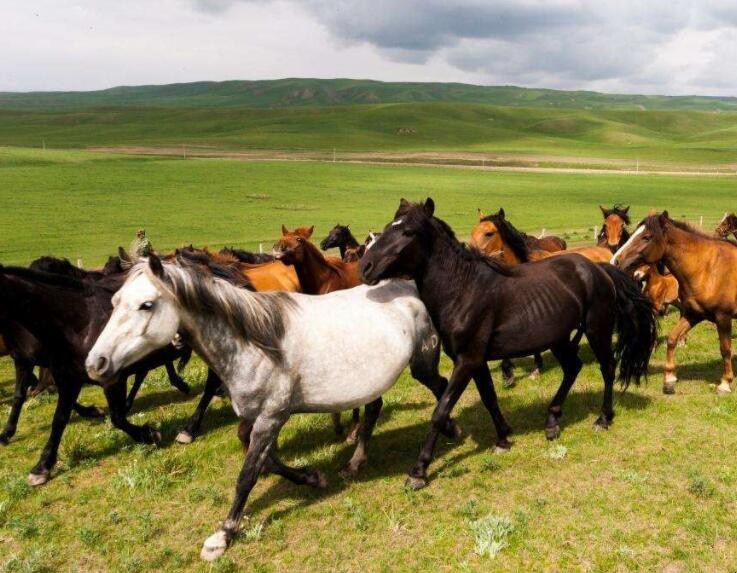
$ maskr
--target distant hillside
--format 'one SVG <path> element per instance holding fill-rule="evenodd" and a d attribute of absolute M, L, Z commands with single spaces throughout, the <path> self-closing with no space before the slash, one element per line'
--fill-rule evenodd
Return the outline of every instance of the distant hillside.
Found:
<path fill-rule="evenodd" d="M 80 110 L 103 107 L 215 107 L 238 106 L 261 107 L 332 106 L 359 104 L 441 102 L 459 102 L 524 107 L 546 107 L 578 109 L 663 110 L 737 111 L 737 97 L 615 95 L 584 91 L 567 91 L 525 88 L 510 86 L 482 86 L 454 83 L 416 83 L 342 79 L 283 79 L 279 80 L 208 82 L 110 88 L 105 90 L 81 92 L 0 92 L 0 108 L 34 110 Z"/>

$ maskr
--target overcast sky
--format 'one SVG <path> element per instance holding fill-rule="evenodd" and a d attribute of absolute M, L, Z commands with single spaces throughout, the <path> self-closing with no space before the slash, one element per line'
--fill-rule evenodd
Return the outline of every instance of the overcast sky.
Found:
<path fill-rule="evenodd" d="M 176 0 L 1 0 L 0 5 L 0 91 L 99 89 L 119 85 L 157 84 L 203 80 L 262 79 L 289 77 L 342 77 L 413 81 L 452 81 L 635 93 L 737 95 L 737 0 Z"/>

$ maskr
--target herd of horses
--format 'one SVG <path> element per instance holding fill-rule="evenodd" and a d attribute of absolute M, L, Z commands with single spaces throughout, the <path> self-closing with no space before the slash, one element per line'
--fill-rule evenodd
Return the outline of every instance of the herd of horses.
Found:
<path fill-rule="evenodd" d="M 231 248 L 214 251 L 191 246 L 133 261 L 122 249 L 102 269 L 82 270 L 61 259 L 45 256 L 26 267 L 0 267 L 0 350 L 14 359 L 16 376 L 11 410 L 0 443 L 9 444 L 29 393 L 54 385 L 58 396 L 49 438 L 27 480 L 34 486 L 46 483 L 55 464 L 62 435 L 73 411 L 91 418 L 105 413 L 77 402 L 83 383 L 94 383 L 103 387 L 112 424 L 137 442 L 158 443 L 162 437 L 150 426 L 132 424 L 126 416 L 148 371 L 164 365 L 173 386 L 184 393 L 191 391 L 179 374 L 194 352 L 209 366 L 203 394 L 191 418 L 175 438 L 178 443 L 191 443 L 199 434 L 208 405 L 216 394 L 226 392 L 240 421 L 238 436 L 248 449 L 229 514 L 218 530 L 205 541 L 201 555 L 209 561 L 223 554 L 237 531 L 249 493 L 264 470 L 301 484 L 325 488 L 326 478 L 318 469 L 289 467 L 278 458 L 277 441 L 281 428 L 293 413 L 331 413 L 336 434 L 346 434 L 339 413 L 352 409 L 352 425 L 346 439 L 357 446 L 341 476 L 352 477 L 366 464 L 368 444 L 382 407 L 382 396 L 406 369 L 437 398 L 426 440 L 407 479 L 407 487 L 424 488 L 439 433 L 457 439 L 462 432 L 450 413 L 472 379 L 496 431 L 496 450 L 510 449 L 510 429 L 500 409 L 488 362 L 501 359 L 506 385 L 513 383 L 511 359 L 535 355 L 534 379 L 542 366 L 542 353 L 549 350 L 562 369 L 563 379 L 547 410 L 544 429 L 549 440 L 559 436 L 563 404 L 582 366 L 578 345 L 585 334 L 604 381 L 603 403 L 594 427 L 607 428 L 614 418 L 613 391 L 616 376 L 626 385 L 645 376 L 657 336 L 657 317 L 675 304 L 682 316 L 668 337 L 663 391 L 674 393 L 676 378 L 675 350 L 690 328 L 704 320 L 716 323 L 724 365 L 719 394 L 731 392 L 731 321 L 737 312 L 737 246 L 725 238 L 737 230 L 737 216 L 725 216 L 712 237 L 669 217 L 667 212 L 651 213 L 630 231 L 629 207 L 602 208 L 603 226 L 596 245 L 569 249 L 563 239 L 552 236 L 537 238 L 517 230 L 502 209 L 490 216 L 480 211 L 468 245 L 459 241 L 450 226 L 436 216 L 434 201 L 416 203 L 403 200 L 382 233 L 372 233 L 360 244 L 347 226 L 337 225 L 321 243 L 323 249 L 339 248 L 340 257 L 326 256 L 311 240 L 315 227 L 283 228 L 271 254 L 258 254 Z M 441 348 L 454 363 L 449 380 L 438 370 Z M 131 375 L 135 380 L 128 394 L 127 382 Z"/>

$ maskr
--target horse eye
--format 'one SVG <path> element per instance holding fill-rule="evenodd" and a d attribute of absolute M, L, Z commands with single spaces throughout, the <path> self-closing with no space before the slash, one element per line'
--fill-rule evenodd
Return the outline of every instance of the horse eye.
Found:
<path fill-rule="evenodd" d="M 494 234 L 494 232 L 490 232 L 492 231 L 486 233 L 487 238 L 488 237 L 492 237 Z"/>
<path fill-rule="evenodd" d="M 154 305 L 155 304 L 151 301 L 146 301 L 140 305 L 139 310 L 144 311 L 151 311 Z"/>

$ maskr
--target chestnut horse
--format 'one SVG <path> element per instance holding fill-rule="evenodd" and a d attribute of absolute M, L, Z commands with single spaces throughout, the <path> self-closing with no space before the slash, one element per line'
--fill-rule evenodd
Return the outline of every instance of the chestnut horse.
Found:
<path fill-rule="evenodd" d="M 501 243 L 500 232 L 495 223 L 495 218 L 505 219 L 504 209 L 500 209 L 496 215 L 486 215 L 482 210 L 478 208 L 479 223 L 472 229 L 472 243 L 487 254 L 502 249 Z M 564 240 L 554 235 L 537 238 L 515 229 L 516 233 L 524 243 L 528 252 L 541 251 L 552 253 L 565 250 L 568 246 Z M 516 260 L 513 253 L 503 254 L 501 259 L 510 264 L 518 264 L 524 261 Z"/>
<path fill-rule="evenodd" d="M 726 239 L 732 233 L 737 240 L 737 216 L 733 213 L 726 214 L 715 229 L 715 236 Z"/>
<path fill-rule="evenodd" d="M 637 268 L 633 275 L 635 279 L 643 285 L 643 291 L 650 299 L 657 314 L 664 317 L 670 304 L 680 308 L 680 303 L 678 297 L 678 292 L 679 288 L 677 279 L 670 273 L 666 274 L 661 273 L 657 264 L 652 265 L 643 265 Z"/>
<path fill-rule="evenodd" d="M 273 245 L 273 256 L 284 264 L 293 266 L 299 278 L 303 293 L 319 295 L 354 287 L 362 284 L 358 263 L 358 259 L 349 263 L 335 257 L 325 257 L 317 247 L 309 241 L 314 231 L 314 226 L 306 227 L 299 227 L 291 232 L 282 224 L 282 238 Z M 353 409 L 353 427 L 347 438 L 348 443 L 353 443 L 357 440 L 360 430 L 360 419 L 358 409 Z M 339 435 L 344 434 L 339 414 L 333 414 L 333 422 L 335 431 Z"/>
<path fill-rule="evenodd" d="M 640 223 L 628 242 L 612 257 L 612 263 L 626 271 L 631 271 L 643 264 L 654 264 L 662 260 L 678 281 L 680 299 L 682 304 L 681 319 L 668 335 L 663 391 L 667 394 L 675 393 L 676 373 L 675 350 L 679 340 L 692 328 L 704 320 L 715 323 L 717 327 L 723 364 L 723 372 L 720 384 L 717 389 L 718 394 L 730 394 L 733 377 L 731 338 L 732 320 L 737 314 L 737 246 L 727 241 L 710 237 L 685 223 L 672 220 L 665 210 L 663 213 L 649 216 Z"/>
<path fill-rule="evenodd" d="M 630 236 L 627 227 L 630 223 L 628 212 L 630 207 L 624 207 L 620 205 L 614 205 L 611 209 L 607 209 L 600 205 L 599 206 L 604 218 L 604 222 L 601 230 L 598 236 L 597 246 L 607 248 L 613 254 L 626 243 Z"/>

